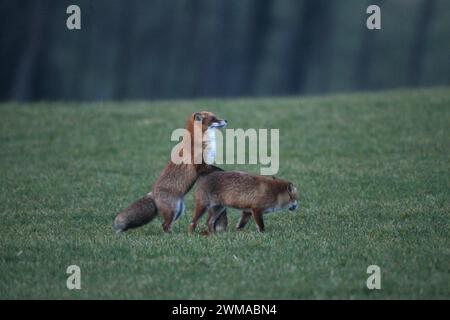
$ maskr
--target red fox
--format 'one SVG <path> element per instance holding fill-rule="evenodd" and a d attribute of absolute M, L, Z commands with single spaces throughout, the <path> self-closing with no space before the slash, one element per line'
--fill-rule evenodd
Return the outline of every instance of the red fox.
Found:
<path fill-rule="evenodd" d="M 227 124 L 226 120 L 219 119 L 211 112 L 204 111 L 192 114 L 187 121 L 187 133 L 191 136 L 184 136 L 180 144 L 189 148 L 179 150 L 180 155 L 187 149 L 191 149 L 191 158 L 189 163 L 184 163 L 176 164 L 171 159 L 157 180 L 153 187 L 151 192 L 142 198 L 136 201 L 117 215 L 114 221 L 113 227 L 117 232 L 121 232 L 131 228 L 135 228 L 145 224 L 152 220 L 159 214 L 163 219 L 163 230 L 170 233 L 173 222 L 179 218 L 184 212 L 185 207 L 184 202 L 184 195 L 188 193 L 200 174 L 206 174 L 223 169 L 205 163 L 202 158 L 200 163 L 194 163 L 194 154 L 195 150 L 194 146 L 197 142 L 198 137 L 194 134 L 194 124 L 201 125 L 201 134 L 198 136 L 202 139 L 204 131 L 214 128 L 224 128 Z M 218 229 L 222 228 L 226 229 L 227 222 L 226 211 L 216 222 Z M 206 139 L 202 144 L 201 151 L 215 152 L 215 147 L 211 148 L 211 140 Z"/>
<path fill-rule="evenodd" d="M 273 212 L 287 208 L 294 211 L 298 206 L 297 193 L 296 187 L 290 182 L 272 177 L 254 175 L 238 171 L 218 171 L 202 176 L 198 179 L 195 194 L 195 210 L 193 218 L 188 230 L 192 234 L 196 227 L 198 221 L 205 212 L 209 209 L 208 228 L 210 233 L 214 233 L 216 220 L 227 207 L 244 210 L 236 227 L 239 230 L 245 227 L 250 217 L 253 216 L 259 231 L 264 232 L 264 227 L 263 214 Z"/>

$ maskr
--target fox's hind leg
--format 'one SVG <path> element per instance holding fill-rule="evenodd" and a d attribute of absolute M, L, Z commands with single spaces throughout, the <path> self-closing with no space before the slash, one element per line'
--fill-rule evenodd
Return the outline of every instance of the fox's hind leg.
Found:
<path fill-rule="evenodd" d="M 161 216 L 162 216 L 164 221 L 162 225 L 164 232 L 169 233 L 172 231 L 172 226 L 174 221 L 175 221 L 176 212 L 175 210 L 171 210 L 169 211 L 161 212 Z"/>
<path fill-rule="evenodd" d="M 212 233 L 216 232 L 215 231 L 215 228 L 216 220 L 221 216 L 225 209 L 225 207 L 221 206 L 215 206 L 209 209 L 209 215 L 207 223 L 209 232 Z"/>
<path fill-rule="evenodd" d="M 203 215 L 206 211 L 207 210 L 207 206 L 205 204 L 201 203 L 198 201 L 196 201 L 196 203 L 195 212 L 191 223 L 189 227 L 189 233 L 192 234 L 193 234 L 197 225 L 198 221 Z"/>
<path fill-rule="evenodd" d="M 241 217 L 236 227 L 237 230 L 241 230 L 245 227 L 249 220 L 252 214 L 252 212 L 248 211 L 243 211 L 241 215 Z"/>
<path fill-rule="evenodd" d="M 228 224 L 227 211 L 225 208 L 220 215 L 216 220 L 214 224 L 214 228 L 215 232 L 224 232 L 227 230 Z"/>
<path fill-rule="evenodd" d="M 263 216 L 263 211 L 258 209 L 252 209 L 252 214 L 255 221 L 257 225 L 259 232 L 263 233 L 265 229 L 264 225 Z"/>
<path fill-rule="evenodd" d="M 177 200 L 162 202 L 160 200 L 158 210 L 164 222 L 163 222 L 162 226 L 164 231 L 168 233 L 171 232 L 172 226 L 174 221 L 182 215 L 184 208 L 184 204 L 182 199 L 177 199 Z"/>

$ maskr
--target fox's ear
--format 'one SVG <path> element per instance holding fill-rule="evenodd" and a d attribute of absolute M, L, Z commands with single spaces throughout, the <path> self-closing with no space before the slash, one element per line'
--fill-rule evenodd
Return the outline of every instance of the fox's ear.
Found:
<path fill-rule="evenodd" d="M 293 193 L 295 193 L 297 191 L 295 186 L 291 183 L 289 183 L 287 187 L 287 191 L 292 194 Z"/>
<path fill-rule="evenodd" d="M 203 115 L 202 117 L 201 113 L 197 113 L 199 112 L 195 113 L 193 117 L 195 121 L 202 121 L 203 119 Z"/>

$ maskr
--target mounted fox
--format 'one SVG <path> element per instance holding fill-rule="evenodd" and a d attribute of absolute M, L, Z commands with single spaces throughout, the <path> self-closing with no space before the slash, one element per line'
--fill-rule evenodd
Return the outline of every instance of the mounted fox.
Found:
<path fill-rule="evenodd" d="M 239 230 L 245 227 L 252 215 L 260 232 L 264 232 L 265 228 L 263 218 L 263 214 L 274 212 L 287 208 L 294 211 L 298 206 L 297 189 L 291 182 L 284 180 L 271 177 L 254 175 L 239 171 L 217 171 L 207 175 L 201 176 L 198 180 L 195 193 L 195 210 L 193 218 L 189 228 L 190 234 L 194 233 L 198 221 L 208 209 L 209 215 L 207 222 L 208 228 L 210 233 L 215 232 L 215 225 L 223 213 L 226 207 L 244 210 L 236 227 Z"/>
<path fill-rule="evenodd" d="M 162 227 L 165 232 L 170 232 L 173 224 L 184 212 L 185 208 L 184 201 L 184 196 L 190 190 L 200 174 L 207 174 L 217 171 L 223 170 L 208 164 L 215 155 L 215 138 L 213 134 L 215 129 L 224 128 L 227 124 L 226 120 L 219 119 L 211 112 L 204 111 L 195 113 L 188 118 L 186 128 L 186 133 L 179 145 L 179 151 L 172 155 L 184 159 L 184 162 L 176 163 L 171 159 L 157 180 L 150 193 L 136 201 L 117 215 L 113 224 L 113 228 L 118 232 L 122 232 L 131 228 L 135 228 L 143 225 L 154 219 L 158 214 L 162 217 L 163 221 Z M 227 224 L 227 220 L 226 211 L 217 218 L 216 225 L 216 230 L 226 228 Z M 207 139 L 202 139 L 207 129 L 209 134 L 205 135 Z M 203 154 L 208 161 L 204 161 Z"/>

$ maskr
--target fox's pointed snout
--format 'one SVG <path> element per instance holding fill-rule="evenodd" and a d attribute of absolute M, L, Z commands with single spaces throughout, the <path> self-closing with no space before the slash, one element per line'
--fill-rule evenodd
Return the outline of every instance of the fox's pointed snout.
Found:
<path fill-rule="evenodd" d="M 223 119 L 225 120 L 218 120 L 214 122 L 211 123 L 210 128 L 225 128 L 227 125 L 227 120 Z"/>
<path fill-rule="evenodd" d="M 297 200 L 295 201 L 289 205 L 288 209 L 291 211 L 295 211 L 293 210 L 297 209 L 298 205 L 298 201 Z"/>
<path fill-rule="evenodd" d="M 116 233 L 120 233 L 126 231 L 127 229 L 127 223 L 126 219 L 123 215 L 119 214 L 114 220 L 113 225 L 113 229 Z"/>

